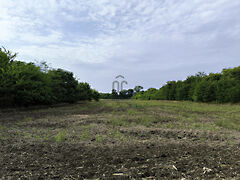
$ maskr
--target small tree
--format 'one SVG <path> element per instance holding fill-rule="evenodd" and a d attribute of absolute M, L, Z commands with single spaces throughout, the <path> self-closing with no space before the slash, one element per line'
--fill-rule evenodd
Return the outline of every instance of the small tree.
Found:
<path fill-rule="evenodd" d="M 134 94 L 134 90 L 133 89 L 129 89 L 128 88 L 127 93 L 128 98 L 131 98 Z"/>
<path fill-rule="evenodd" d="M 113 99 L 117 99 L 118 98 L 118 94 L 116 90 L 114 89 L 112 89 L 112 94 L 111 94 Z"/>
<path fill-rule="evenodd" d="M 144 88 L 142 86 L 135 86 L 134 89 L 135 93 L 141 92 L 140 91 Z"/>
<path fill-rule="evenodd" d="M 99 101 L 100 95 L 100 93 L 96 90 L 92 89 L 92 96 L 91 94 L 92 98 L 93 99 L 96 101 Z"/>
<path fill-rule="evenodd" d="M 89 84 L 85 82 L 86 83 L 81 82 L 80 84 L 79 82 L 77 87 L 78 93 L 78 100 L 91 100 L 92 95 L 92 91 L 90 86 Z"/>
<path fill-rule="evenodd" d="M 51 86 L 53 94 L 54 100 L 56 102 L 62 102 L 73 103 L 77 101 L 78 99 L 78 89 L 77 91 L 78 81 L 73 77 L 73 73 L 71 72 L 66 71 L 62 69 L 58 69 L 56 70 L 52 70 L 48 71 L 48 74 L 51 80 Z"/>
<path fill-rule="evenodd" d="M 121 92 L 120 90 L 119 97 L 121 99 L 127 99 L 128 98 L 127 91 L 128 90 L 122 90 Z"/>

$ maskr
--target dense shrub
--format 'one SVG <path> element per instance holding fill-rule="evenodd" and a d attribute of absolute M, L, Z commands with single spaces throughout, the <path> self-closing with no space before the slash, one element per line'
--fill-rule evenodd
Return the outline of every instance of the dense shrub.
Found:
<path fill-rule="evenodd" d="M 14 60 L 17 54 L 13 54 L 5 49 L 0 49 L 0 106 L 25 106 L 47 104 L 60 103 L 64 102 L 69 103 L 73 103 L 79 100 L 92 100 L 90 99 L 99 100 L 99 93 L 95 90 L 91 90 L 89 83 L 80 83 L 73 77 L 73 73 L 66 71 L 62 69 L 54 69 L 48 70 L 48 69 L 45 63 L 40 65 L 45 65 L 43 66 L 38 66 L 33 63 L 27 63 Z"/>
<path fill-rule="evenodd" d="M 153 92 L 151 88 L 144 92 L 140 92 L 135 94 L 133 98 L 147 100 L 145 99 L 168 100 L 187 100 L 201 102 L 216 102 L 223 103 L 230 102 L 235 103 L 240 102 L 240 66 L 232 69 L 225 69 L 220 73 L 210 73 L 208 76 L 204 73 L 198 73 L 194 76 L 189 76 L 186 80 L 182 81 L 169 81 L 166 85 L 162 86 L 159 90 L 154 91 Z"/>
<path fill-rule="evenodd" d="M 99 101 L 100 97 L 100 93 L 94 89 L 92 89 L 92 90 L 91 94 L 92 92 L 91 96 L 93 100 L 98 101 Z"/>
<path fill-rule="evenodd" d="M 10 70 L 9 68 L 10 79 L 8 79 L 8 82 L 12 82 L 9 88 L 9 90 L 12 86 L 13 90 L 11 93 L 14 93 L 14 101 L 16 105 L 22 105 L 26 106 L 28 105 L 43 104 L 47 104 L 51 103 L 51 93 L 52 93 L 50 85 L 50 80 L 46 73 L 41 72 L 39 67 L 36 66 L 32 63 L 26 63 L 17 61 L 12 64 Z"/>
<path fill-rule="evenodd" d="M 60 69 L 56 69 L 58 70 L 50 70 L 48 73 L 49 78 L 50 76 L 51 82 L 51 88 L 54 93 L 53 94 L 53 99 L 55 103 L 63 102 L 72 103 L 76 102 L 78 99 L 78 90 L 77 92 L 78 81 L 73 77 L 73 73 Z"/>
<path fill-rule="evenodd" d="M 102 99 L 128 99 L 132 98 L 132 96 L 137 92 L 133 89 L 123 90 L 118 93 L 114 88 L 112 91 L 112 93 L 100 93 L 100 96 L 98 96 Z M 136 85 L 137 89 L 135 89 L 140 91 L 141 89 L 138 88 L 142 86 L 137 86 Z"/>
<path fill-rule="evenodd" d="M 78 96 L 78 100 L 91 100 L 92 96 L 92 91 L 89 84 L 87 83 L 79 83 L 77 87 L 78 93 L 79 91 Z"/>

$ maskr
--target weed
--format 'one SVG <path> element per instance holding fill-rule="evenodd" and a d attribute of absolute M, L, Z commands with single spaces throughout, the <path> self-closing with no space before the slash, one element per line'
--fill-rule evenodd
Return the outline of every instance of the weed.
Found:
<path fill-rule="evenodd" d="M 26 117 L 22 120 L 25 122 L 28 122 L 33 120 L 33 118 L 31 117 Z"/>
<path fill-rule="evenodd" d="M 194 122 L 191 126 L 191 128 L 196 129 L 202 130 L 205 131 L 209 130 L 210 131 L 216 131 L 220 129 L 219 127 L 214 124 L 206 123 L 195 122 L 195 124 Z"/>
<path fill-rule="evenodd" d="M 38 135 L 34 136 L 35 139 L 40 139 L 42 138 Z"/>
<path fill-rule="evenodd" d="M 120 132 L 118 130 L 112 129 L 109 133 L 109 135 L 110 137 L 118 139 L 123 141 L 126 140 L 125 136 Z"/>
<path fill-rule="evenodd" d="M 64 140 L 67 134 L 68 133 L 64 130 L 61 130 L 56 136 L 55 138 L 56 142 L 60 143 L 61 142 Z"/>
<path fill-rule="evenodd" d="M 100 135 L 97 134 L 95 137 L 97 143 L 101 143 L 104 139 L 104 137 Z"/>
<path fill-rule="evenodd" d="M 45 141 L 49 141 L 51 139 L 47 136 L 46 136 L 42 139 Z"/>
<path fill-rule="evenodd" d="M 230 145 L 234 145 L 233 141 L 229 140 L 228 143 Z"/>
<path fill-rule="evenodd" d="M 85 140 L 89 140 L 90 139 L 90 135 L 89 130 L 85 130 L 85 132 L 84 130 L 80 136 L 80 139 Z"/>
<path fill-rule="evenodd" d="M 200 140 L 202 143 L 205 143 L 207 139 L 205 137 L 201 137 Z"/>
<path fill-rule="evenodd" d="M 94 125 L 93 124 L 90 124 L 86 125 L 81 125 L 80 128 L 82 130 L 87 130 L 91 129 Z"/>
<path fill-rule="evenodd" d="M 31 134 L 27 133 L 23 133 L 25 139 L 26 138 L 28 139 L 31 138 Z"/>
<path fill-rule="evenodd" d="M 132 109 L 129 109 L 128 112 L 129 115 L 134 115 L 138 113 Z"/>
<path fill-rule="evenodd" d="M 215 122 L 217 124 L 215 125 L 228 129 L 233 129 L 239 131 L 240 131 L 240 123 L 239 119 L 229 118 L 230 119 L 220 118 Z"/>
<path fill-rule="evenodd" d="M 175 125 L 171 122 L 167 123 L 166 123 L 161 126 L 165 128 L 171 129 L 175 128 Z"/>
<path fill-rule="evenodd" d="M 108 120 L 108 124 L 109 122 L 111 124 L 113 128 L 117 126 L 125 126 L 129 125 L 129 120 L 128 122 L 125 116 L 118 117 L 112 116 L 114 117 L 110 117 L 112 118 Z"/>

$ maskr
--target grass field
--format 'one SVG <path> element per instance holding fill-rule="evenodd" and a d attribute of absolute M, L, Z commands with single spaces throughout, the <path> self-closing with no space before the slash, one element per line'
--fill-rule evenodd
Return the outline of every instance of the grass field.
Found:
<path fill-rule="evenodd" d="M 223 105 L 196 103 L 191 102 L 159 101 L 113 100 L 101 100 L 97 102 L 81 102 L 71 105 L 62 105 L 51 107 L 39 107 L 24 109 L 0 109 L 0 179 L 14 179 L 18 178 L 37 179 L 52 179 L 56 178 L 77 179 L 165 179 L 240 179 L 240 105 L 227 104 Z"/>

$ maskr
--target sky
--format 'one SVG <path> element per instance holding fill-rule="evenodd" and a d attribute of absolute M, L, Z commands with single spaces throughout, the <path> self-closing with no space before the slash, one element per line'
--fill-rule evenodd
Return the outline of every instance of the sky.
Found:
<path fill-rule="evenodd" d="M 62 68 L 72 72 L 79 81 L 90 83 L 91 87 L 101 92 L 111 92 L 112 83 L 117 75 L 123 75 L 128 84 L 123 86 L 126 90 L 140 84 L 146 89 L 153 87 L 158 89 L 168 81 L 175 80 L 185 80 L 189 75 L 193 75 L 199 72 L 220 72 L 224 68 L 240 66 L 240 0 L 16 0 L 0 0 L 0 45 L 18 54 L 17 60 L 28 62 L 45 61 L 53 68 Z"/>

